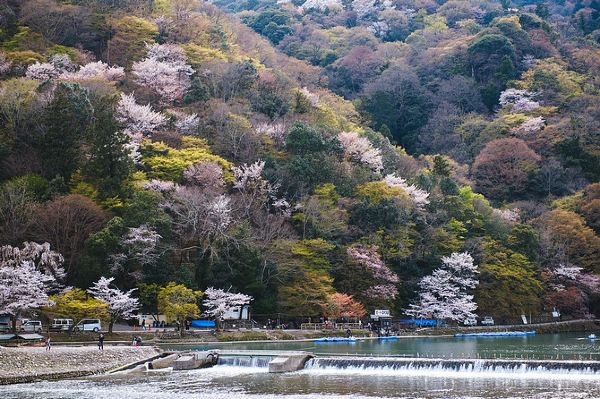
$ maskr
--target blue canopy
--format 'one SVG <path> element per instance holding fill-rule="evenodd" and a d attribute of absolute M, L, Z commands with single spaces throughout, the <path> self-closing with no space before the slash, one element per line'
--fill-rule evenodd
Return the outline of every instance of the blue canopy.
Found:
<path fill-rule="evenodd" d="M 213 320 L 193 320 L 191 324 L 192 327 L 203 328 L 214 328 L 215 326 L 215 321 Z"/>

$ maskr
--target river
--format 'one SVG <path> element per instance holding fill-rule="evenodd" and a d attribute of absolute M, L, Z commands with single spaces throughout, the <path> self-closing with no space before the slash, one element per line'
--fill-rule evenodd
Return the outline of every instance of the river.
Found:
<path fill-rule="evenodd" d="M 291 399 L 386 398 L 416 398 L 439 399 L 445 398 L 578 399 L 600 398 L 600 371 L 579 369 L 567 362 L 567 369 L 557 370 L 519 365 L 509 367 L 483 366 L 479 360 L 467 367 L 423 366 L 408 364 L 397 365 L 394 361 L 406 361 L 392 358 L 377 366 L 365 366 L 353 361 L 361 356 L 343 357 L 346 366 L 340 366 L 339 356 L 321 356 L 319 360 L 309 361 L 304 370 L 286 374 L 269 374 L 264 359 L 255 358 L 240 362 L 224 359 L 214 368 L 190 371 L 149 371 L 140 376 L 115 376 L 4 386 L 0 388 L 2 399 L 127 399 L 248 398 L 264 399 L 279 398 Z M 370 342 L 347 348 L 345 344 L 327 344 L 325 353 L 348 351 L 353 347 L 355 352 L 380 349 L 379 353 L 406 355 L 418 349 L 420 354 L 432 356 L 445 346 L 446 358 L 451 358 L 450 354 L 481 354 L 478 348 L 488 350 L 495 347 L 507 354 L 516 353 L 520 348 L 529 355 L 548 356 L 562 350 L 572 358 L 598 356 L 597 343 L 579 339 L 581 335 L 565 334 L 559 335 L 500 339 L 482 338 L 463 340 L 451 338 L 412 338 L 389 342 Z M 286 349 L 295 349 L 301 343 L 287 343 Z"/>

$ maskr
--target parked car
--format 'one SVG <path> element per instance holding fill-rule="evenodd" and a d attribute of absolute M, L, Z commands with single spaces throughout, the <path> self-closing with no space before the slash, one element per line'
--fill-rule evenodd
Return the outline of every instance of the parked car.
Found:
<path fill-rule="evenodd" d="M 73 325 L 73 319 L 54 319 L 50 327 L 50 330 L 55 331 L 69 331 L 72 329 Z"/>
<path fill-rule="evenodd" d="M 10 323 L 2 322 L 0 322 L 0 333 L 6 333 L 10 332 L 11 328 Z"/>
<path fill-rule="evenodd" d="M 464 320 L 463 324 L 466 326 L 476 326 L 477 324 L 477 319 L 473 317 L 472 318 L 468 318 Z"/>
<path fill-rule="evenodd" d="M 78 324 L 74 326 L 73 330 L 76 331 L 88 331 L 99 332 L 101 329 L 101 321 L 98 319 L 83 319 Z"/>
<path fill-rule="evenodd" d="M 482 325 L 494 325 L 494 319 L 490 316 L 485 316 L 483 320 L 481 322 Z"/>
<path fill-rule="evenodd" d="M 28 320 L 22 324 L 21 325 L 19 329 L 20 331 L 27 332 L 31 332 L 40 333 L 43 331 L 42 322 L 37 320 Z"/>

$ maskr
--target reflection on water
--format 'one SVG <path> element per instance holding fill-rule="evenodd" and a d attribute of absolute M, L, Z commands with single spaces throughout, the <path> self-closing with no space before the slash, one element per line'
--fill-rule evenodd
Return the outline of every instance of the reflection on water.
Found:
<path fill-rule="evenodd" d="M 217 366 L 210 369 L 198 370 L 186 372 L 152 371 L 140 377 L 75 380 L 6 386 L 2 387 L 2 399 L 145 399 L 149 398 L 172 399 L 213 398 L 218 399 L 259 398 L 263 399 L 282 398 L 290 399 L 345 398 L 425 398 L 429 399 L 456 398 L 569 399 L 600 398 L 600 379 L 554 378 L 538 378 L 527 372 L 520 377 L 475 373 L 466 378 L 453 372 L 433 371 L 412 372 L 408 370 L 397 372 L 358 372 L 350 370 L 323 370 L 311 369 L 289 374 L 269 374 L 266 368 L 227 366 Z"/>
<path fill-rule="evenodd" d="M 581 338 L 581 333 L 527 337 L 467 339 L 441 338 L 419 338 L 394 341 L 369 341 L 353 343 L 317 344 L 311 342 L 275 344 L 238 344 L 226 347 L 240 349 L 307 350 L 320 353 L 390 354 L 396 356 L 420 356 L 425 358 L 415 362 L 405 359 L 377 359 L 381 364 L 351 361 L 349 357 L 332 357 L 310 362 L 303 371 L 285 374 L 268 374 L 266 362 L 261 359 L 242 361 L 238 358 L 221 359 L 220 364 L 210 369 L 188 371 L 152 370 L 139 376 L 113 375 L 83 379 L 4 386 L 0 388 L 0 399 L 196 399 L 200 398 L 229 399 L 321 399 L 357 398 L 488 399 L 600 399 L 600 374 L 597 368 L 589 369 L 572 367 L 558 368 L 550 362 L 537 362 L 540 366 L 522 366 L 519 361 L 497 367 L 498 361 L 486 362 L 476 360 L 454 367 L 457 361 L 451 360 L 432 364 L 427 358 L 530 358 L 545 359 L 552 358 L 600 360 L 600 348 L 598 344 Z M 206 347 L 196 346 L 187 349 L 206 349 Z"/>
<path fill-rule="evenodd" d="M 432 337 L 403 338 L 393 341 L 366 340 L 353 342 L 321 343 L 309 342 L 254 343 L 222 345 L 222 348 L 231 349 L 260 350 L 303 350 L 320 354 L 342 354 L 387 355 L 414 357 L 459 358 L 485 358 L 492 359 L 496 358 L 513 359 L 555 359 L 600 360 L 600 342 L 586 339 L 587 333 L 571 333 L 567 334 L 549 334 L 521 337 L 486 337 L 474 338 Z M 175 345 L 166 345 L 166 349 L 190 349 L 205 350 L 210 348 L 206 345 L 185 346 Z M 210 345 L 211 349 L 219 345 Z"/>

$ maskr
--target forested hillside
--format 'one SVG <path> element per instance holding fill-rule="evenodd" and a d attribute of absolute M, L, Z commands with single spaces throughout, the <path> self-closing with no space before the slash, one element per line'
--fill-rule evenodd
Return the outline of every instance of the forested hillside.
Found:
<path fill-rule="evenodd" d="M 64 257 L 65 285 L 87 289 L 102 276 L 112 277 L 117 288 L 134 291 L 148 311 L 154 311 L 157 290 L 172 281 L 203 292 L 208 286 L 251 295 L 254 314 L 300 316 L 340 315 L 333 308 L 349 308 L 356 315 L 377 308 L 392 308 L 396 316 L 443 285 L 463 284 L 478 306 L 474 313 L 505 319 L 559 309 L 564 316 L 585 317 L 600 311 L 600 5 L 597 1 L 529 3 L 520 1 L 442 0 L 216 0 L 210 3 L 197 0 L 7 0 L 0 7 L 0 244 L 20 248 L 27 242 L 47 243 Z"/>

